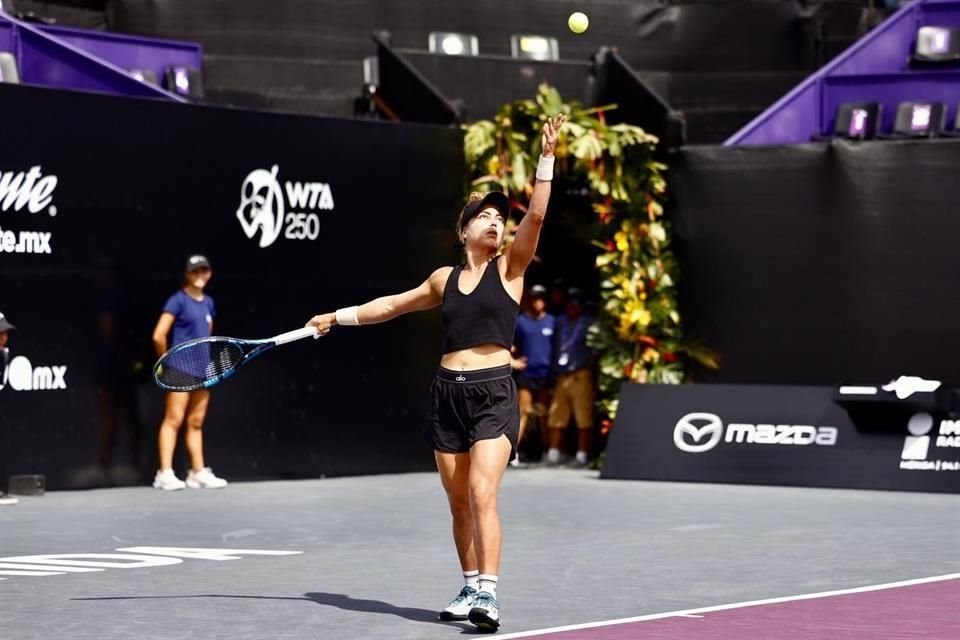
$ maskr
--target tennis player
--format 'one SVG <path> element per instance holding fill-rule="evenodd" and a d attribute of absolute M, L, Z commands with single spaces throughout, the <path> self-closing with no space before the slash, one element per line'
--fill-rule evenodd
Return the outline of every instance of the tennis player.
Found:
<path fill-rule="evenodd" d="M 204 463 L 202 428 L 209 403 L 210 393 L 208 389 L 187 392 L 167 392 L 165 403 L 165 413 L 158 435 L 159 465 L 153 484 L 155 488 L 169 491 L 190 488 L 224 488 L 228 481 L 218 477 Z M 196 338 L 209 337 L 212 331 L 215 308 L 213 299 L 203 292 L 212 276 L 211 264 L 203 255 L 193 255 L 186 261 L 183 286 L 167 300 L 152 337 L 156 353 L 161 356 L 171 347 Z M 172 467 L 178 432 L 185 420 L 187 425 L 185 440 L 191 467 L 185 482 L 177 477 Z M 172 329 L 172 344 L 168 344 L 168 337 Z"/>
<path fill-rule="evenodd" d="M 452 513 L 454 539 L 465 583 L 456 598 L 440 613 L 441 620 L 469 620 L 483 631 L 494 631 L 500 627 L 500 606 L 496 597 L 501 547 L 501 528 L 497 508 L 497 497 L 502 475 L 516 451 L 519 422 L 516 386 L 511 375 L 511 349 L 526 269 L 535 254 L 550 195 L 557 136 L 567 117 L 560 115 L 545 122 L 541 139 L 542 150 L 528 211 L 519 225 L 514 242 L 499 256 L 510 206 L 504 193 L 472 194 L 459 216 L 456 229 L 465 247 L 466 261 L 461 266 L 437 268 L 418 288 L 314 317 L 307 323 L 323 334 L 336 325 L 354 326 L 384 322 L 406 313 L 442 306 L 443 350 L 439 369 L 431 388 L 425 435 L 434 449 L 437 467 Z"/>

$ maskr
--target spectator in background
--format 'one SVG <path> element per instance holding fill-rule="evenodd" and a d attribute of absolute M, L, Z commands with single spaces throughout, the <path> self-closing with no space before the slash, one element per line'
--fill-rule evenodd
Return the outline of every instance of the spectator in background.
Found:
<path fill-rule="evenodd" d="M 165 414 L 160 427 L 158 441 L 160 466 L 153 483 L 154 488 L 170 491 L 191 488 L 224 488 L 228 482 L 216 476 L 204 463 L 202 428 L 209 402 L 210 390 L 204 389 L 190 392 L 170 392 L 166 393 Z M 215 309 L 212 298 L 203 292 L 212 275 L 211 265 L 203 255 L 192 255 L 185 266 L 183 287 L 168 299 L 153 333 L 153 344 L 158 357 L 170 348 L 189 340 L 211 336 Z M 173 472 L 173 458 L 179 429 L 185 420 L 187 425 L 187 431 L 184 438 L 190 459 L 191 468 L 184 483 Z M 172 341 L 167 341 L 172 328 Z"/>
<path fill-rule="evenodd" d="M 567 288 L 562 278 L 555 278 L 551 286 L 547 308 L 548 313 L 557 318 L 565 312 L 565 305 L 567 297 Z"/>
<path fill-rule="evenodd" d="M 0 371 L 0 389 L 3 389 L 6 385 L 8 377 L 9 354 L 9 350 L 6 345 L 9 339 L 9 331 L 16 328 L 9 321 L 4 314 L 0 311 L 0 365 L 2 365 L 2 371 Z"/>
<path fill-rule="evenodd" d="M 514 358 L 513 363 L 518 391 L 518 401 L 520 413 L 519 434 L 519 442 L 522 443 L 536 403 L 541 409 L 549 404 L 550 379 L 555 318 L 546 312 L 546 288 L 540 285 L 532 285 L 527 292 L 525 311 L 518 317 L 514 340 Z M 516 457 L 510 464 L 516 466 L 520 463 Z"/>
<path fill-rule="evenodd" d="M 552 402 L 548 413 L 549 445 L 547 460 L 550 464 L 560 463 L 560 449 L 572 412 L 578 429 L 578 446 L 574 461 L 575 466 L 586 467 L 591 449 L 594 410 L 593 351 L 587 345 L 587 332 L 594 319 L 583 313 L 580 289 L 572 288 L 568 291 L 564 314 L 556 319 L 553 369 L 555 380 Z"/>
<path fill-rule="evenodd" d="M 9 331 L 15 328 L 9 321 L 1 311 L 0 313 L 0 367 L 2 367 L 2 371 L 0 371 L 0 389 L 3 389 L 7 381 L 9 358 L 9 351 L 6 346 L 9 338 Z M 18 504 L 18 499 L 10 496 L 4 492 L 0 490 L 0 506 L 13 505 Z M 6 469 L 0 469 L 0 482 L 5 484 L 8 477 Z M 5 447 L 8 452 L 10 447 Z"/>

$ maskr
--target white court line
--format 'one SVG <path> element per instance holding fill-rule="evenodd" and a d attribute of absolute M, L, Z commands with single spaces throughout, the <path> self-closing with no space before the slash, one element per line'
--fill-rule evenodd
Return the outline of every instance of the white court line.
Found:
<path fill-rule="evenodd" d="M 674 617 L 686 617 L 733 609 L 814 599 L 870 592 L 951 580 L 960 579 L 960 573 L 943 575 L 847 589 L 743 602 L 632 617 L 534 630 L 501 635 L 497 636 L 498 640 L 506 640 L 529 637 L 544 634 L 601 627 L 636 622 L 650 621 Z"/>

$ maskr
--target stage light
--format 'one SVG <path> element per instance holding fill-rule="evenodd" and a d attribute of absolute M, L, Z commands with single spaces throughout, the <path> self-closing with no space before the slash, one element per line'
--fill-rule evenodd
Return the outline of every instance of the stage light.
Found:
<path fill-rule="evenodd" d="M 154 85 L 158 85 L 157 75 L 152 70 L 138 69 L 133 69 L 129 71 L 130 76 L 142 82 Z"/>
<path fill-rule="evenodd" d="M 164 85 L 167 90 L 195 101 L 201 100 L 204 96 L 203 81 L 201 72 L 196 69 L 179 65 L 174 65 L 169 67 L 165 70 L 164 81 Z"/>
<path fill-rule="evenodd" d="M 16 60 L 12 54 L 4 52 L 0 52 L 0 83 L 20 83 L 20 78 Z"/>
<path fill-rule="evenodd" d="M 960 30 L 953 28 L 932 26 L 920 27 L 917 32 L 917 36 L 914 55 L 914 60 L 933 62 L 953 61 L 960 59 Z"/>
<path fill-rule="evenodd" d="M 850 122 L 848 128 L 848 134 L 850 137 L 861 138 L 866 134 L 869 115 L 865 109 L 856 108 L 851 111 Z"/>
<path fill-rule="evenodd" d="M 449 32 L 431 32 L 428 37 L 428 45 L 430 53 L 442 53 L 448 55 L 459 55 L 474 56 L 478 55 L 478 40 L 475 35 Z"/>
<path fill-rule="evenodd" d="M 917 29 L 913 51 L 909 59 L 909 66 L 916 69 L 945 67 L 950 68 L 956 68 L 960 62 L 960 29 L 951 27 L 927 26 Z"/>
<path fill-rule="evenodd" d="M 378 58 L 375 56 L 370 56 L 363 59 L 363 82 L 364 86 L 370 86 L 375 87 L 379 85 L 379 79 Z"/>
<path fill-rule="evenodd" d="M 932 102 L 905 102 L 898 105 L 895 121 L 891 137 L 897 138 L 910 137 L 932 137 L 942 134 L 946 125 L 946 104 Z"/>
<path fill-rule="evenodd" d="M 557 39 L 553 38 L 529 34 L 517 34 L 511 36 L 511 53 L 514 58 L 530 59 L 537 60 L 559 60 Z"/>
<path fill-rule="evenodd" d="M 881 113 L 881 104 L 873 102 L 864 102 L 860 103 L 843 103 L 837 109 L 833 137 L 853 139 L 871 139 L 876 137 Z"/>

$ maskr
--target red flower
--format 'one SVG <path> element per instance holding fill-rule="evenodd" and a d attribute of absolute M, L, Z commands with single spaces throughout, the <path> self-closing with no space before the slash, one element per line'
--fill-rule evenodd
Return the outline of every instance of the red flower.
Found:
<path fill-rule="evenodd" d="M 605 244 L 607 250 L 612 252 L 612 251 L 616 250 L 616 245 L 613 241 L 609 240 L 607 240 Z"/>
<path fill-rule="evenodd" d="M 668 363 L 672 363 L 676 362 L 677 358 L 676 354 L 672 352 L 664 352 L 662 355 L 664 362 Z"/>
<path fill-rule="evenodd" d="M 630 361 L 623 367 L 623 371 L 624 375 L 628 377 L 632 376 L 634 368 L 634 362 Z"/>
<path fill-rule="evenodd" d="M 600 432 L 601 436 L 605 436 L 611 431 L 613 426 L 613 422 L 609 419 L 605 419 L 601 421 L 601 427 Z"/>

